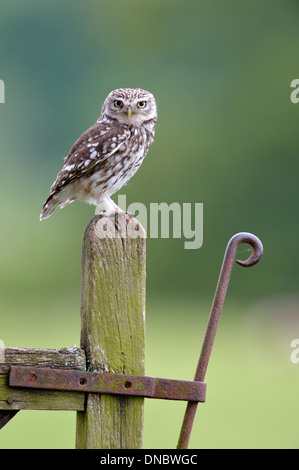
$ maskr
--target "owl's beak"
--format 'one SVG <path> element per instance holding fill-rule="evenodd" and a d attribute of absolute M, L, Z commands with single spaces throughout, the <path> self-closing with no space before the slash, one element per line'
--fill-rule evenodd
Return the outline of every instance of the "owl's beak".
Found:
<path fill-rule="evenodd" d="M 127 109 L 127 114 L 128 118 L 130 118 L 132 114 L 132 108 L 129 106 Z"/>

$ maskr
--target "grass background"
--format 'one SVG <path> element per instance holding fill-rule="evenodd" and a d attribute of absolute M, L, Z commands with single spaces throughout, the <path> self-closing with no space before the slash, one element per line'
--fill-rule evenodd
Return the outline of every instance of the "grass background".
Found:
<path fill-rule="evenodd" d="M 297 303 L 290 300 L 276 298 L 250 306 L 243 304 L 236 304 L 229 300 L 225 304 L 206 376 L 207 395 L 205 404 L 199 404 L 190 441 L 189 448 L 298 448 L 297 424 L 299 417 L 299 410 L 296 404 L 299 384 L 298 365 L 291 363 L 289 341 L 298 327 Z M 194 375 L 209 312 L 209 305 L 191 301 L 171 302 L 161 299 L 157 302 L 151 302 L 147 309 L 147 350 L 146 375 L 191 380 Z M 21 411 L 1 432 L 0 448 L 73 448 L 75 440 L 76 413 L 68 411 Z M 186 404 L 180 402 L 145 399 L 144 448 L 175 448 L 178 438 Z M 79 312 L 72 326 L 65 318 L 73 316 L 78 306 L 71 296 L 68 300 L 69 312 L 65 308 L 57 329 L 51 332 L 53 305 L 43 310 L 49 320 L 48 335 L 44 334 L 44 325 L 36 326 L 25 342 L 21 332 L 27 323 L 25 319 L 19 333 L 14 335 L 14 344 L 30 347 L 54 347 L 79 344 Z M 286 318 L 282 321 L 280 315 L 281 302 L 284 306 Z M 40 333 L 42 341 L 35 340 Z M 3 324 L 10 330 L 8 321 Z M 63 306 L 66 299 L 61 299 Z"/>

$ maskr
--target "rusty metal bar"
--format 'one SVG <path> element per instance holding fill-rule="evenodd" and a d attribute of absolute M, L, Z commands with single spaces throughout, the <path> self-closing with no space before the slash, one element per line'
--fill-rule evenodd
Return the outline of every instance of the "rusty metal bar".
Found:
<path fill-rule="evenodd" d="M 235 260 L 238 264 L 245 267 L 249 267 L 255 265 L 260 259 L 263 253 L 263 246 L 261 242 L 255 235 L 246 232 L 242 232 L 233 236 L 228 243 L 225 254 L 217 285 L 205 335 L 195 375 L 194 380 L 202 382 L 204 380 L 213 345 L 220 317 L 230 278 L 232 269 L 235 259 L 238 246 L 242 243 L 247 243 L 251 245 L 253 251 L 250 257 L 246 261 Z M 197 402 L 189 401 L 185 413 L 177 447 L 179 449 L 186 449 L 188 445 L 197 407 Z"/>
<path fill-rule="evenodd" d="M 197 382 L 157 378 L 133 375 L 92 372 L 87 372 L 67 370 L 44 368 L 38 368 L 15 366 L 11 366 L 9 378 L 9 386 L 26 387 L 32 388 L 73 391 L 139 396 L 150 398 L 204 402 L 206 391 L 206 384 L 198 381 Z"/>

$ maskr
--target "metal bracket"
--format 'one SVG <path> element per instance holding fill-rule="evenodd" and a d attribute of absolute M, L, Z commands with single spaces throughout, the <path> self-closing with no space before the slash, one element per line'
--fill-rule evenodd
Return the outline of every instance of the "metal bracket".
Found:
<path fill-rule="evenodd" d="M 91 393 L 103 393 L 145 397 L 150 398 L 176 400 L 182 400 L 196 402 L 204 402 L 206 393 L 206 383 L 195 381 L 187 381 L 167 379 L 133 375 L 92 372 L 87 372 L 45 368 L 37 368 L 18 366 L 11 366 L 9 377 L 9 386 L 14 387 L 26 387 L 52 390 L 88 392 Z"/>

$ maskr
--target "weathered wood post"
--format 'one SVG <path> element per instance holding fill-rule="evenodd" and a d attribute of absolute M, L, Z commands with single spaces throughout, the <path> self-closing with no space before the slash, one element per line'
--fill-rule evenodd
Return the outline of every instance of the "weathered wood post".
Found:
<path fill-rule="evenodd" d="M 82 293 L 81 316 L 81 347 L 85 350 L 87 362 L 87 370 L 92 371 L 144 375 L 145 339 L 145 233 L 138 221 L 128 216 L 119 217 L 117 222 L 114 217 L 105 217 L 98 215 L 93 218 L 88 225 L 84 235 L 82 255 Z M 143 398 L 126 396 L 89 393 L 86 397 L 85 411 L 77 413 L 76 448 L 121 449 L 131 449 L 142 448 L 143 415 Z"/>

